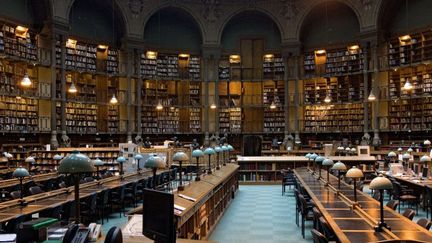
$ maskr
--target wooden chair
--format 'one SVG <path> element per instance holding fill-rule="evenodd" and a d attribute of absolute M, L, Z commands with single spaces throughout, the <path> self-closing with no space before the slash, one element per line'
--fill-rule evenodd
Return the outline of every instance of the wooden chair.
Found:
<path fill-rule="evenodd" d="M 398 208 L 399 202 L 400 201 L 394 200 L 390 200 L 386 205 L 386 206 L 392 208 L 390 209 L 396 210 L 397 206 Z"/>
<path fill-rule="evenodd" d="M 325 217 L 320 217 L 319 220 L 320 226 L 322 230 L 322 232 L 326 238 L 327 239 L 330 241 L 336 241 L 336 236 L 335 234 L 328 223 L 324 218 Z"/>
<path fill-rule="evenodd" d="M 426 218 L 422 218 L 418 220 L 417 223 L 420 226 L 426 229 L 427 230 L 429 230 L 431 228 L 432 224 L 432 222 Z"/>
<path fill-rule="evenodd" d="M 402 215 L 407 218 L 411 220 L 413 219 L 416 214 L 416 212 L 412 209 L 408 208 L 407 210 L 406 208 Z"/>
<path fill-rule="evenodd" d="M 329 242 L 325 236 L 321 233 L 318 231 L 314 229 L 312 229 L 311 232 L 313 240 L 313 243 L 327 243 Z"/>
<path fill-rule="evenodd" d="M 302 235 L 304 239 L 305 237 L 305 221 L 308 220 L 313 220 L 312 207 L 313 206 L 309 205 L 303 195 L 300 194 L 299 197 L 300 205 L 301 223 Z"/>

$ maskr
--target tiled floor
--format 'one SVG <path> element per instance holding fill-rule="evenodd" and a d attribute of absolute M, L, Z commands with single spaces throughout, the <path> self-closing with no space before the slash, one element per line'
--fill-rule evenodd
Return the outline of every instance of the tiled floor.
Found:
<path fill-rule="evenodd" d="M 294 214 L 295 208 L 295 200 L 293 196 L 281 196 L 281 186 L 273 185 L 254 186 L 241 186 L 235 198 L 230 205 L 211 235 L 209 240 L 214 240 L 220 243 L 241 243 L 245 242 L 252 243 L 283 243 L 294 242 L 298 243 L 307 242 L 312 242 L 310 231 L 312 227 L 312 222 L 306 222 L 306 239 L 302 238 L 300 228 L 296 226 Z"/>

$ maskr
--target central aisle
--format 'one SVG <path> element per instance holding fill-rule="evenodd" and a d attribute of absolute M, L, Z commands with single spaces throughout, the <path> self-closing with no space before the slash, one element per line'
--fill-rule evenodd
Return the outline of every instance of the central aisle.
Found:
<path fill-rule="evenodd" d="M 208 240 L 214 240 L 220 243 L 284 243 L 293 242 L 297 243 L 308 242 L 312 242 L 310 231 L 312 227 L 312 222 L 306 222 L 306 240 L 301 237 L 301 228 L 297 227 L 295 223 L 295 200 L 290 190 L 290 196 L 281 196 L 281 186 L 277 185 L 241 185 L 235 199 L 231 203 L 223 216 Z"/>

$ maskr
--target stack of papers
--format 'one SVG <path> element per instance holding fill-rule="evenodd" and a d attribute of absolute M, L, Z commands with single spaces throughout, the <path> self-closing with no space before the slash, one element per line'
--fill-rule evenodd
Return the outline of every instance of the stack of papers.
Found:
<path fill-rule="evenodd" d="M 0 234 L 0 242 L 3 243 L 15 243 L 16 241 L 16 239 L 17 235 L 15 234 Z"/>

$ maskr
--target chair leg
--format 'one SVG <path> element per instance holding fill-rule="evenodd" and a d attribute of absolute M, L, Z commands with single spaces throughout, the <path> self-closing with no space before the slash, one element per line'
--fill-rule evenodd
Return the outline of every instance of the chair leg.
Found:
<path fill-rule="evenodd" d="M 303 214 L 302 217 L 302 236 L 304 240 L 305 236 L 305 231 L 304 233 L 305 229 L 305 224 L 304 226 L 305 222 Z"/>

